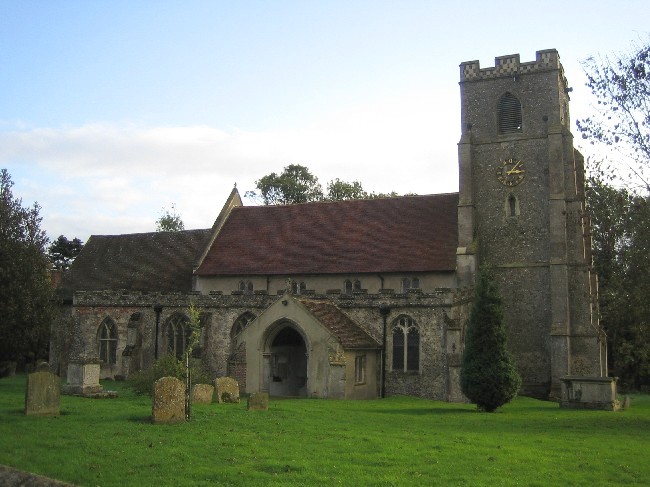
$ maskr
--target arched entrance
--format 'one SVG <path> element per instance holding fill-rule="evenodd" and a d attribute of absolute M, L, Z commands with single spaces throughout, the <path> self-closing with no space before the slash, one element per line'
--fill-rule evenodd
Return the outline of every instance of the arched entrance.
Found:
<path fill-rule="evenodd" d="M 264 366 L 263 389 L 267 390 L 270 395 L 281 396 L 307 396 L 307 348 L 303 336 L 290 323 L 284 323 L 270 334 L 264 354 Z"/>

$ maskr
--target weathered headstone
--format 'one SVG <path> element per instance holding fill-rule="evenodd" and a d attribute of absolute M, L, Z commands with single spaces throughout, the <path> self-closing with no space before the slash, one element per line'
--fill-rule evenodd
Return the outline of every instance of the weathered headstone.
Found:
<path fill-rule="evenodd" d="M 1 362 L 0 363 L 0 378 L 8 377 L 12 377 L 15 375 L 17 363 L 16 362 L 8 361 L 3 361 Z"/>
<path fill-rule="evenodd" d="M 615 411 L 620 409 L 620 404 L 617 399 L 616 388 L 616 379 L 611 377 L 593 377 L 567 376 L 561 379 L 562 393 L 560 404 L 561 408 L 584 409 L 593 409 L 610 410 Z"/>
<path fill-rule="evenodd" d="M 48 362 L 44 361 L 41 361 L 37 363 L 35 370 L 35 372 L 50 372 L 50 367 Z"/>
<path fill-rule="evenodd" d="M 247 410 L 262 410 L 264 411 L 268 410 L 268 406 L 269 398 L 268 393 L 264 392 L 256 392 L 258 393 L 253 393 L 249 396 L 247 404 Z"/>
<path fill-rule="evenodd" d="M 185 420 L 185 387 L 182 381 L 174 377 L 163 377 L 155 382 L 153 386 L 152 421 L 155 423 L 173 423 L 180 422 Z"/>
<path fill-rule="evenodd" d="M 100 370 L 100 364 L 97 362 L 72 362 L 68 365 L 67 374 L 67 384 L 63 386 L 62 393 L 72 395 L 89 395 L 102 392 L 102 387 L 99 382 Z"/>
<path fill-rule="evenodd" d="M 215 387 L 218 403 L 239 403 L 240 401 L 238 381 L 230 377 L 218 377 L 215 381 Z"/>
<path fill-rule="evenodd" d="M 214 386 L 207 384 L 195 384 L 192 388 L 191 399 L 192 403 L 204 404 L 208 404 L 212 403 L 214 394 Z"/>
<path fill-rule="evenodd" d="M 60 412 L 60 380 L 58 376 L 49 372 L 44 371 L 42 372 L 35 372 L 28 375 L 26 384 L 25 407 L 24 411 L 25 415 L 59 416 Z"/>

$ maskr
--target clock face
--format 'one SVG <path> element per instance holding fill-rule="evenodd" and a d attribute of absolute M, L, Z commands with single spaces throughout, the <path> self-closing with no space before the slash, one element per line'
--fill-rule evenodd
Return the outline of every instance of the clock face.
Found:
<path fill-rule="evenodd" d="M 510 158 L 499 163 L 499 166 L 496 172 L 498 180 L 505 186 L 514 186 L 520 183 L 524 179 L 525 173 L 524 162 L 516 159 Z"/>

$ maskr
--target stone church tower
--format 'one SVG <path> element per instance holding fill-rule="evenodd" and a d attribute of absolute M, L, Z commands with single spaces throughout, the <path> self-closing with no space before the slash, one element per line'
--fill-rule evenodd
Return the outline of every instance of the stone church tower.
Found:
<path fill-rule="evenodd" d="M 477 269 L 485 266 L 491 269 L 497 280 L 502 297 L 510 347 L 515 356 L 523 380 L 522 393 L 540 397 L 559 397 L 560 378 L 569 375 L 606 376 L 605 341 L 596 318 L 596 281 L 591 269 L 589 223 L 584 210 L 584 162 L 580 153 L 574 149 L 569 116 L 569 90 L 557 50 L 537 51 L 536 61 L 521 63 L 518 55 L 496 57 L 495 67 L 481 69 L 477 60 L 460 64 L 462 134 L 459 144 L 460 193 L 459 198 L 459 235 L 457 268 L 459 285 L 471 285 Z"/>

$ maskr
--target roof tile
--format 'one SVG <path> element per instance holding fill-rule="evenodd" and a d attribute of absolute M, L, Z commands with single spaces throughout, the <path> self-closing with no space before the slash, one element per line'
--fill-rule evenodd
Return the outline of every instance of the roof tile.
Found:
<path fill-rule="evenodd" d="M 458 193 L 421 196 L 411 196 L 377 199 L 310 203 L 290 205 L 239 207 L 233 209 L 198 270 L 197 275 L 260 275 L 440 271 L 454 271 L 456 262 Z"/>

